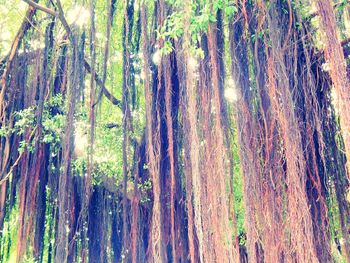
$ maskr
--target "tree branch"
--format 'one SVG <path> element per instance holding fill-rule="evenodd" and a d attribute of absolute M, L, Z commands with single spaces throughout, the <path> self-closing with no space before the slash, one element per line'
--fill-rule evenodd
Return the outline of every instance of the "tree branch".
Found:
<path fill-rule="evenodd" d="M 57 4 L 58 12 L 56 12 L 50 9 L 40 5 L 30 0 L 22 0 L 25 2 L 29 5 L 36 9 L 40 10 L 48 14 L 52 15 L 56 17 L 60 20 L 64 27 L 70 41 L 73 42 L 73 40 L 71 36 L 71 29 L 66 19 L 65 18 L 62 6 L 60 0 L 57 0 Z M 103 81 L 99 78 L 98 74 L 95 74 L 95 79 L 96 83 L 100 86 L 102 92 L 107 98 L 109 100 L 115 105 L 121 108 L 122 103 L 109 92 L 103 83 Z M 89 73 L 91 73 L 91 67 L 85 57 L 84 59 L 84 66 Z"/>
<path fill-rule="evenodd" d="M 99 77 L 97 73 L 95 73 L 95 79 L 96 83 L 100 86 L 102 92 L 112 103 L 113 104 L 121 108 L 122 103 L 121 102 L 121 101 L 114 97 L 107 89 L 100 78 Z M 91 67 L 87 60 L 85 58 L 84 61 L 84 66 L 89 73 L 91 73 Z"/>
<path fill-rule="evenodd" d="M 55 12 L 55 11 L 48 8 L 39 4 L 38 4 L 31 0 L 22 0 L 25 2 L 29 5 L 32 6 L 32 7 L 37 9 L 54 16 L 58 18 L 59 16 L 58 12 Z"/>
<path fill-rule="evenodd" d="M 9 54 L 8 53 L 7 63 L 5 67 L 1 76 L 0 83 L 0 123 L 2 120 L 3 113 L 4 109 L 4 105 L 3 107 L 4 102 L 5 94 L 7 86 L 6 84 L 14 59 L 17 54 L 19 48 L 24 36 L 27 31 L 31 26 L 32 20 L 36 11 L 36 9 L 32 7 L 29 7 L 26 13 L 25 17 L 17 34 L 12 44 Z M 3 64 L 3 60 L 1 63 Z"/>
<path fill-rule="evenodd" d="M 73 43 L 72 35 L 71 34 L 71 30 L 69 25 L 65 17 L 63 10 L 62 5 L 60 0 L 55 0 L 57 1 L 58 15 L 59 20 L 60 20 L 64 27 L 67 33 L 67 35 L 71 42 Z"/>

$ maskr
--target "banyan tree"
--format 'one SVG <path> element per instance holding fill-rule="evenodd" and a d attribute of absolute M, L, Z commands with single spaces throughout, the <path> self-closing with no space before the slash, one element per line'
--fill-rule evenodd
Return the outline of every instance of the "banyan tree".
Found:
<path fill-rule="evenodd" d="M 345 0 L 21 0 L 0 0 L 0 262 L 52 262 L 59 263 L 82 262 L 185 262 L 200 263 L 350 262 L 350 2 Z"/>

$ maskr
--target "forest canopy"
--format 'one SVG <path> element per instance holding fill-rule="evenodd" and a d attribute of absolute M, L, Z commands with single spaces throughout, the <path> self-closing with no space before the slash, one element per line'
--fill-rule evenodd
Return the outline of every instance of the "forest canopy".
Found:
<path fill-rule="evenodd" d="M 350 121 L 350 0 L 33 0 L 0 0 L 0 262 L 52 262 L 59 263 L 82 262 L 200 262 L 204 263 L 247 262 L 321 262 L 350 262 Z"/>

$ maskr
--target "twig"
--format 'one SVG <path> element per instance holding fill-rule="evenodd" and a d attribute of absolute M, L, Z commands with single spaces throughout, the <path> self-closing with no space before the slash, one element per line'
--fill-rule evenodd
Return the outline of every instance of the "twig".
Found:
<path fill-rule="evenodd" d="M 6 175 L 5 177 L 0 180 L 0 186 L 5 182 L 8 180 L 14 169 L 18 164 L 21 159 L 23 155 L 24 151 L 22 151 L 19 155 L 15 162 L 14 163 L 11 167 L 9 171 Z M 31 133 L 27 143 L 29 143 L 32 139 L 34 135 L 36 130 L 37 130 L 37 127 L 35 127 Z"/>

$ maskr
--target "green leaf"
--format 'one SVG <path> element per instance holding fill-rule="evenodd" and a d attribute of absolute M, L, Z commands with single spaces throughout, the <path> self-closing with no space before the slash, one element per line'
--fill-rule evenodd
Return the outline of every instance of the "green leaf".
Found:
<path fill-rule="evenodd" d="M 228 17 L 232 17 L 233 15 L 237 13 L 238 10 L 236 6 L 232 5 L 229 5 L 231 6 L 227 6 L 225 9 L 225 12 Z"/>
<path fill-rule="evenodd" d="M 214 16 L 216 15 L 210 14 L 209 17 L 209 21 L 213 23 L 217 21 L 216 17 Z"/>

